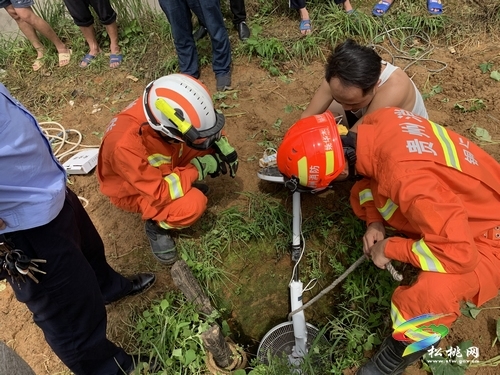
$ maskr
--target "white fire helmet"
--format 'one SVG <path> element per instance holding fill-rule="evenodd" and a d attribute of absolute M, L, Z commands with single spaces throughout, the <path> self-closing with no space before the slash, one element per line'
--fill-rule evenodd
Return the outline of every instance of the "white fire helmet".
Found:
<path fill-rule="evenodd" d="M 143 99 L 144 112 L 151 127 L 166 136 L 178 141 L 185 142 L 191 147 L 202 150 L 210 148 L 221 136 L 221 131 L 225 122 L 224 116 L 216 112 L 213 105 L 211 96 L 206 87 L 199 80 L 184 74 L 171 74 L 160 78 L 148 84 L 144 92 Z"/>

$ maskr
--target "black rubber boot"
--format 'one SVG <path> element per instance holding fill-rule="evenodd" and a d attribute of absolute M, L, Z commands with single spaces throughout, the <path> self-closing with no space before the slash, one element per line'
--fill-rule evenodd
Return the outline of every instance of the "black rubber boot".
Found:
<path fill-rule="evenodd" d="M 410 365 L 416 361 L 424 354 L 427 352 L 427 348 L 421 350 L 412 354 L 403 357 L 403 353 L 407 346 L 407 344 L 396 340 L 391 336 L 384 340 L 378 352 L 364 365 L 357 370 L 356 375 L 400 375 Z"/>
<path fill-rule="evenodd" d="M 173 264 L 177 259 L 177 255 L 175 243 L 173 239 L 170 235 L 170 231 L 162 228 L 156 224 L 153 220 L 147 220 L 145 224 L 145 231 L 147 236 L 153 253 L 156 258 L 161 262 L 168 265 Z"/>
<path fill-rule="evenodd" d="M 210 193 L 210 187 L 204 183 L 196 182 L 192 184 L 192 187 L 196 188 L 199 190 L 206 196 Z"/>

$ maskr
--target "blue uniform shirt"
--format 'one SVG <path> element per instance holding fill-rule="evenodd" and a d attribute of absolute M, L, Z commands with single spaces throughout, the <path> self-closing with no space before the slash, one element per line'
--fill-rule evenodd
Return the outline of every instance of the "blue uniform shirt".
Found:
<path fill-rule="evenodd" d="M 53 220 L 61 210 L 65 201 L 66 174 L 64 169 L 54 156 L 48 141 L 42 132 L 36 120 L 18 101 L 13 98 L 4 86 L 0 83 L 0 217 L 5 223 L 7 228 L 0 230 L 0 234 L 33 228 L 46 224 Z"/>

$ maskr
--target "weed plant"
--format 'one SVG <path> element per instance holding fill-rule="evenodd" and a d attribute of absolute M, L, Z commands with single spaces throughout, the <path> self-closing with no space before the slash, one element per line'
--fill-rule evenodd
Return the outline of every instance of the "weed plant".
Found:
<path fill-rule="evenodd" d="M 216 316 L 202 318 L 196 311 L 195 306 L 187 302 L 181 294 L 169 292 L 159 301 L 154 301 L 150 308 L 136 315 L 133 319 L 135 323 L 131 328 L 134 343 L 137 345 L 128 351 L 138 353 L 145 357 L 149 357 L 152 363 L 155 359 L 162 369 L 158 374 L 167 375 L 177 375 L 184 374 L 189 375 L 206 374 L 205 357 L 205 350 L 200 336 L 213 323 Z M 146 368 L 140 373 L 154 374 Z"/>

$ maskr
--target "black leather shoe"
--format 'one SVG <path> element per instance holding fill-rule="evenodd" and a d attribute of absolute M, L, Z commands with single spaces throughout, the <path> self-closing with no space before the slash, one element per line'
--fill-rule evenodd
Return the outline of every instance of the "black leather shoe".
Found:
<path fill-rule="evenodd" d="M 139 294 L 149 289 L 155 282 L 156 278 L 153 273 L 140 273 L 126 278 L 132 282 L 132 288 L 130 292 L 125 296 L 131 296 Z"/>
<path fill-rule="evenodd" d="M 250 37 L 250 30 L 245 21 L 241 22 L 236 26 L 240 40 L 245 41 Z"/>
<path fill-rule="evenodd" d="M 115 297 L 109 300 L 105 299 L 104 304 L 107 305 L 118 301 L 128 296 L 131 296 L 139 294 L 149 289 L 154 283 L 156 279 L 155 275 L 152 273 L 140 273 L 126 278 L 132 283 L 132 288 L 128 293 L 121 296 Z"/>
<path fill-rule="evenodd" d="M 204 26 L 200 25 L 198 29 L 193 33 L 193 37 L 195 41 L 197 41 L 203 38 L 208 34 L 207 30 Z"/>

